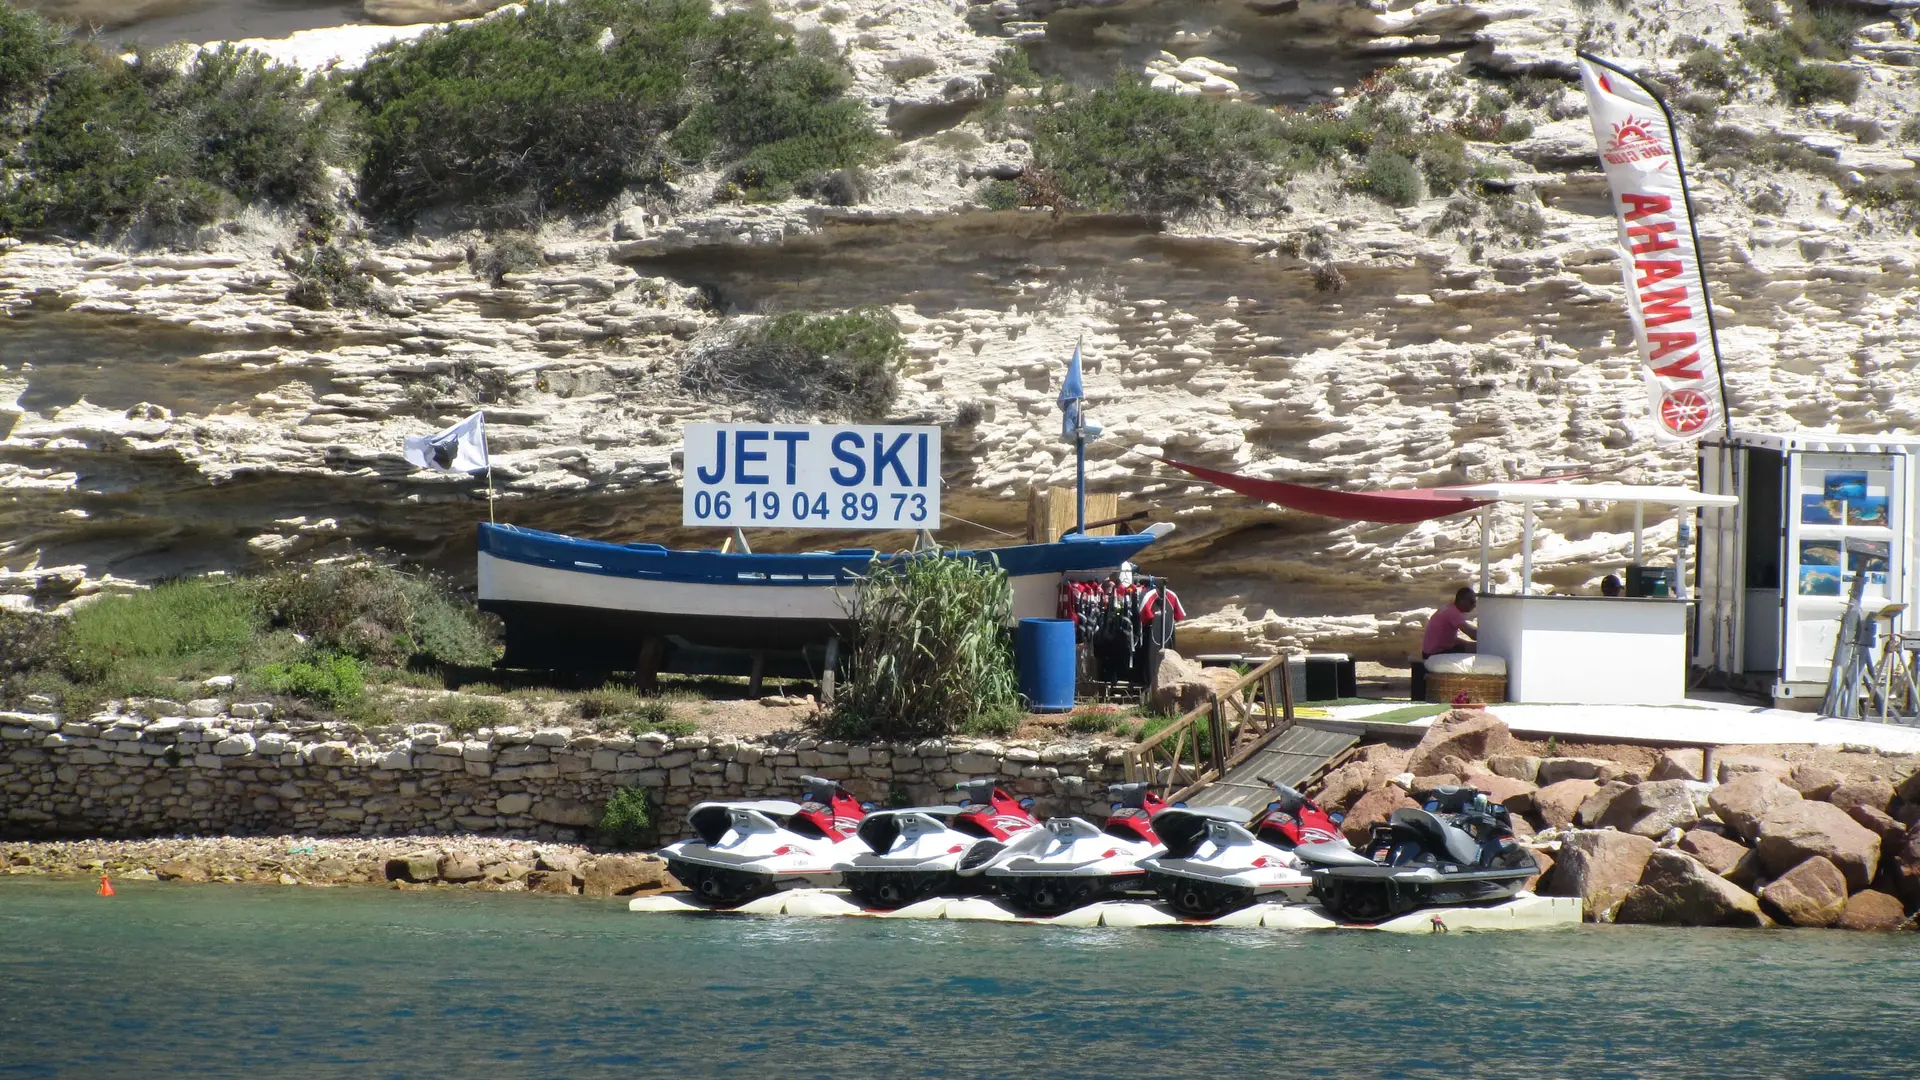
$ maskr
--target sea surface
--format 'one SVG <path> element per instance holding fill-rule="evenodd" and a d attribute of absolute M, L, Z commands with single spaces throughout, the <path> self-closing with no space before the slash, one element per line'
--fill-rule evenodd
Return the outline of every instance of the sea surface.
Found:
<path fill-rule="evenodd" d="M 96 897 L 92 881 L 0 878 L 0 1077 L 881 1077 L 1810 1077 L 1911 1077 L 1920 1058 L 1920 936 L 1606 927 L 1415 937 L 1358 932 L 1073 929 L 964 923 L 627 914 L 623 902 L 508 894 L 120 883 L 115 898 Z"/>

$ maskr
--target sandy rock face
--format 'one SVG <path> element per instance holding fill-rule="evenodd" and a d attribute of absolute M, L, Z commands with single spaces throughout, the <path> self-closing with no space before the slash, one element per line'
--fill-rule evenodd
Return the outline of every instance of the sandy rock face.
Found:
<path fill-rule="evenodd" d="M 1652 852 L 1642 878 L 1619 907 L 1617 921 L 1625 923 L 1659 923 L 1698 926 L 1765 926 L 1771 924 L 1754 896 L 1724 879 L 1684 852 L 1663 849 Z"/>
<path fill-rule="evenodd" d="M 1619 905 L 1639 881 L 1656 849 L 1651 839 L 1609 830 L 1586 830 L 1569 833 L 1563 840 L 1551 885 L 1555 895 L 1581 897 L 1590 921 L 1611 922 Z"/>
<path fill-rule="evenodd" d="M 504 6 L 509 0 L 362 0 L 365 13 L 374 22 L 392 25 L 404 25 L 472 18 Z"/>

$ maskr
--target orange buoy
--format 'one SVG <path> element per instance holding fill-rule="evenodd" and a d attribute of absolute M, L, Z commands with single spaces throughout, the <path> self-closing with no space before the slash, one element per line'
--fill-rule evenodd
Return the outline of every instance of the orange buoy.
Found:
<path fill-rule="evenodd" d="M 108 875 L 104 873 L 101 876 L 98 894 L 103 897 L 111 897 L 115 895 L 115 891 Z"/>

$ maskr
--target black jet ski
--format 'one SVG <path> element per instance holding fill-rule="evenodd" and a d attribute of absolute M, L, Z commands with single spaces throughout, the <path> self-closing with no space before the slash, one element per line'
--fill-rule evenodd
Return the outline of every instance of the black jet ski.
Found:
<path fill-rule="evenodd" d="M 1448 786 L 1435 789 L 1424 808 L 1396 810 L 1387 824 L 1374 826 L 1368 845 L 1358 851 L 1343 841 L 1301 845 L 1293 851 L 1314 879 L 1313 896 L 1338 919 L 1356 922 L 1377 922 L 1425 907 L 1492 903 L 1512 897 L 1539 871 L 1532 854 L 1515 842 L 1507 809 L 1470 786 Z"/>

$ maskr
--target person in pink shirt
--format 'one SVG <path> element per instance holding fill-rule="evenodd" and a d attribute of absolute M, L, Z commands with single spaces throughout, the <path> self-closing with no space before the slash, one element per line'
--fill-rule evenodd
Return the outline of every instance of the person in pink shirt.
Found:
<path fill-rule="evenodd" d="M 1476 596 L 1472 589 L 1463 587 L 1456 591 L 1453 602 L 1437 610 L 1427 623 L 1422 640 L 1422 659 L 1445 653 L 1475 653 L 1477 632 L 1468 615 L 1476 608 Z"/>

